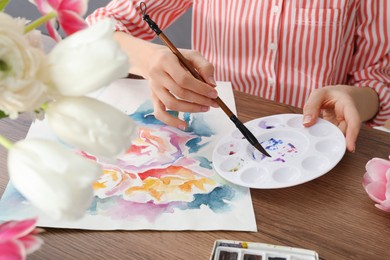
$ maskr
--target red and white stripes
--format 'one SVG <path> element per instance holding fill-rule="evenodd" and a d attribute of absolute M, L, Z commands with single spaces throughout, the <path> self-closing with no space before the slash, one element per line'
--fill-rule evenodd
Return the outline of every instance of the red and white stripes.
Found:
<path fill-rule="evenodd" d="M 226 0 L 144 0 L 148 7 L 148 13 L 161 29 L 165 28 L 193 5 L 193 48 L 201 52 L 215 67 L 216 80 L 231 81 L 234 89 L 302 108 L 312 89 L 329 85 L 344 84 L 373 87 L 380 97 L 380 111 L 372 123 L 382 125 L 390 115 L 390 4 L 388 0 L 363 1 L 353 0 L 279 0 L 262 1 L 258 0 L 248 1 Z M 86 19 L 90 24 L 104 17 L 113 17 L 117 22 L 116 29 L 130 33 L 135 36 L 148 40 L 156 36 L 142 19 L 138 0 L 113 0 L 105 7 L 97 10 Z"/>

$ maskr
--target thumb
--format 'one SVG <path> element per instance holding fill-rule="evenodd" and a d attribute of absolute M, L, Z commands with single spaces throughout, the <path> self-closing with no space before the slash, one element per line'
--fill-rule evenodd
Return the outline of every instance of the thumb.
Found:
<path fill-rule="evenodd" d="M 216 86 L 216 82 L 214 78 L 214 66 L 207 60 L 198 52 L 193 51 L 192 50 L 191 55 L 186 56 L 187 59 L 191 62 L 198 72 L 202 77 L 209 85 Z"/>
<path fill-rule="evenodd" d="M 307 127 L 314 125 L 319 116 L 322 105 L 325 100 L 325 91 L 318 90 L 314 90 L 310 95 L 304 106 L 303 111 L 303 125 Z"/>

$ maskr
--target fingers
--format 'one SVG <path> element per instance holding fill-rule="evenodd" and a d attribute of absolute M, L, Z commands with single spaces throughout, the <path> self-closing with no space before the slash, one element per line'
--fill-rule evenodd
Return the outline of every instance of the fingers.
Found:
<path fill-rule="evenodd" d="M 303 111 L 303 125 L 307 127 L 314 125 L 320 114 L 321 108 L 325 100 L 325 92 L 322 88 L 321 90 L 314 90 L 310 95 L 304 106 Z"/>
<path fill-rule="evenodd" d="M 304 116 L 303 123 L 306 126 L 312 126 L 316 121 L 320 114 L 321 110 L 323 110 L 323 118 L 338 126 L 339 128 L 345 136 L 346 140 L 346 146 L 348 151 L 353 152 L 355 151 L 356 141 L 360 130 L 361 122 L 359 114 L 355 104 L 349 95 L 344 89 L 332 87 L 329 88 L 325 87 L 323 88 L 312 92 L 303 109 Z M 332 91 L 337 90 L 339 91 Z"/>
<path fill-rule="evenodd" d="M 167 80 L 167 76 L 171 78 L 170 82 L 162 82 L 163 85 L 171 91 L 174 95 L 191 102 L 205 105 L 205 99 L 210 100 L 206 103 L 211 103 L 218 95 L 217 91 L 212 86 L 197 79 L 181 65 L 177 57 L 171 53 L 164 53 L 160 59 L 160 63 L 154 65 L 150 74 L 152 79 L 162 78 L 161 73 L 165 72 L 164 78 Z M 192 57 L 198 55 L 197 52 L 191 51 L 186 51 L 187 57 L 191 57 L 190 63 L 196 68 L 202 67 L 202 69 L 206 66 L 207 73 L 213 72 L 212 65 L 206 62 L 204 58 L 196 57 Z M 211 75 L 203 75 L 207 81 Z M 196 63 L 200 61 L 200 64 Z"/>
<path fill-rule="evenodd" d="M 215 81 L 213 77 L 214 69 L 212 65 L 198 53 L 190 50 L 183 50 L 182 53 L 198 71 L 207 83 L 197 79 L 181 64 L 176 56 L 166 48 L 156 50 L 155 60 L 149 64 L 147 72 L 147 78 L 152 91 L 152 97 L 156 118 L 169 125 L 183 129 L 187 126 L 184 121 L 173 116 L 166 111 L 167 109 L 176 111 L 187 112 L 205 112 L 209 110 L 210 106 L 215 107 L 219 107 L 215 100 L 218 96 L 215 86 Z"/>
<path fill-rule="evenodd" d="M 215 101 L 193 92 L 187 90 L 180 87 L 173 79 L 167 75 L 163 77 L 157 82 L 153 80 L 150 81 L 150 86 L 153 92 L 164 105 L 166 108 L 178 111 L 187 112 L 203 112 L 208 111 L 210 106 L 215 106 Z"/>
<path fill-rule="evenodd" d="M 154 93 L 151 94 L 151 95 L 153 103 L 154 112 L 154 116 L 159 120 L 168 125 L 178 128 L 182 130 L 185 130 L 187 126 L 186 122 L 170 114 L 166 111 L 166 107 L 164 105 Z"/>
<path fill-rule="evenodd" d="M 354 104 L 350 104 L 352 105 L 347 105 L 345 111 L 345 117 L 346 125 L 347 125 L 345 133 L 347 150 L 353 153 L 356 149 L 356 142 L 360 129 L 361 125 L 361 121 L 360 116 Z"/>
<path fill-rule="evenodd" d="M 186 51 L 184 51 L 183 54 L 186 58 L 187 59 L 191 62 L 202 77 L 207 83 L 215 87 L 216 86 L 216 82 L 214 78 L 214 66 L 208 61 L 198 52 L 194 52 L 194 51 L 190 52 L 190 54 Z"/>

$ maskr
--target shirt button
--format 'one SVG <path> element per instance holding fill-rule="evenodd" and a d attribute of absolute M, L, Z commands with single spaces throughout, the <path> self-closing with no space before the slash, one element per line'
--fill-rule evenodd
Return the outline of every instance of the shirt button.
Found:
<path fill-rule="evenodd" d="M 279 7 L 277 6 L 273 6 L 272 11 L 275 13 L 279 12 Z"/>
<path fill-rule="evenodd" d="M 276 50 L 277 49 L 277 45 L 275 43 L 271 43 L 269 46 L 270 50 Z"/>
<path fill-rule="evenodd" d="M 273 79 L 274 78 L 269 78 L 269 83 L 272 85 L 275 83 Z"/>

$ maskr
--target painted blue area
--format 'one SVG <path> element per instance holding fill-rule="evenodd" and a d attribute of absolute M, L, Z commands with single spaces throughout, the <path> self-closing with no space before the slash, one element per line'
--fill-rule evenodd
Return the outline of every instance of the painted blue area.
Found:
<path fill-rule="evenodd" d="M 194 133 L 196 135 L 203 137 L 209 137 L 216 134 L 210 127 L 208 123 L 204 119 L 202 114 L 198 114 L 184 113 L 183 116 L 183 120 L 187 123 L 188 127 L 187 126 L 186 132 Z M 150 124 L 159 125 L 166 125 L 154 117 L 153 112 L 153 106 L 151 101 L 147 101 L 139 106 L 137 110 L 132 114 L 129 115 L 132 119 L 138 122 L 146 125 Z M 179 112 L 169 110 L 168 113 L 173 116 L 178 117 Z"/>
<path fill-rule="evenodd" d="M 209 169 L 213 169 L 212 162 L 213 161 L 211 161 L 206 158 L 202 156 L 197 156 L 193 157 L 198 161 L 199 161 L 200 165 L 200 167 Z"/>
<path fill-rule="evenodd" d="M 19 201 L 24 201 L 26 200 L 24 196 L 13 186 L 11 182 L 7 185 L 7 187 L 2 197 L 2 201 L 6 199 L 11 198 L 14 200 Z"/>
<path fill-rule="evenodd" d="M 188 132 L 192 132 L 197 135 L 200 136 L 205 137 L 209 137 L 216 134 L 215 133 L 212 129 L 211 129 L 209 125 L 204 119 L 203 115 L 201 114 L 192 114 L 192 120 L 191 122 L 187 122 L 188 126 L 186 130 Z M 189 116 L 190 115 L 185 115 L 185 118 L 188 118 Z"/>
<path fill-rule="evenodd" d="M 230 205 L 224 201 L 231 201 L 235 196 L 235 191 L 229 186 L 223 185 L 225 186 L 216 187 L 214 190 L 207 194 L 195 194 L 193 201 L 187 204 L 188 209 L 199 209 L 203 205 L 208 206 L 212 211 L 220 213 L 230 210 Z"/>
<path fill-rule="evenodd" d="M 199 144 L 203 141 L 201 137 L 210 137 L 216 133 L 210 128 L 208 124 L 204 119 L 202 114 L 183 113 L 183 119 L 187 124 L 188 126 L 185 132 L 192 133 L 198 136 L 193 138 L 186 143 L 190 153 L 197 153 L 201 149 L 209 144 L 209 142 Z M 148 101 L 139 106 L 139 107 L 133 114 L 129 115 L 135 121 L 145 125 L 166 125 L 154 117 L 153 112 L 153 107 L 151 101 Z M 166 111 L 174 116 L 178 117 L 178 112 L 174 111 Z"/>
<path fill-rule="evenodd" d="M 166 125 L 165 124 L 154 117 L 153 112 L 153 106 L 151 101 L 148 101 L 139 106 L 139 107 L 134 113 L 129 115 L 131 118 L 137 122 L 144 124 L 162 125 Z M 178 116 L 178 112 L 174 111 L 166 111 L 170 114 L 177 117 Z"/>
<path fill-rule="evenodd" d="M 38 210 L 31 204 L 27 200 L 10 182 L 7 186 L 5 191 L 0 201 L 0 223 L 2 219 L 6 221 L 9 220 L 16 220 L 28 218 L 35 217 L 39 214 L 39 210 Z"/>
<path fill-rule="evenodd" d="M 189 149 L 189 153 L 195 153 L 199 151 L 202 148 L 208 145 L 209 143 L 210 142 L 203 143 L 205 144 L 200 144 L 202 141 L 202 137 L 196 137 L 194 138 L 193 138 L 186 143 L 186 145 Z"/>

